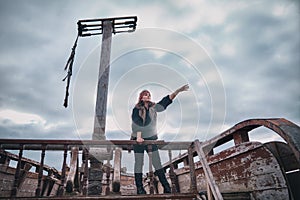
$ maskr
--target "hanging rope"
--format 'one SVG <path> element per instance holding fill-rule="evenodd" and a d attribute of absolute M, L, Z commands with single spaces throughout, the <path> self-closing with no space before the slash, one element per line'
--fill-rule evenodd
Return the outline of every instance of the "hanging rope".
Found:
<path fill-rule="evenodd" d="M 75 54 L 75 48 L 76 50 L 79 35 L 77 35 L 74 45 L 73 45 L 71 54 L 64 69 L 65 71 L 68 70 L 66 77 L 61 81 L 65 81 L 67 78 L 67 83 L 65 97 L 63 106 L 66 107 L 68 106 L 68 101 L 69 91 L 70 81 L 72 74 L 72 68 L 74 60 Z"/>

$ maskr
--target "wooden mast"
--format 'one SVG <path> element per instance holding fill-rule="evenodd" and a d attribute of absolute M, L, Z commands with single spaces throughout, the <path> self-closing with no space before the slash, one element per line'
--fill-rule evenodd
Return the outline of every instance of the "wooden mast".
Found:
<path fill-rule="evenodd" d="M 94 124 L 94 128 L 92 138 L 94 140 L 106 140 L 105 131 L 106 121 L 107 105 L 108 85 L 109 81 L 110 61 L 112 33 L 131 32 L 135 31 L 136 27 L 137 17 L 136 16 L 132 17 L 124 17 L 112 18 L 98 19 L 78 20 L 78 26 L 79 36 L 83 37 L 88 36 L 94 35 L 98 35 L 102 34 L 102 41 L 101 50 L 99 71 L 97 87 L 96 104 L 95 111 Z M 90 166 L 89 170 L 88 193 L 90 195 L 98 195 L 102 193 L 102 178 L 103 174 L 102 170 L 103 164 L 103 160 L 108 160 L 112 159 L 111 153 L 105 148 L 89 148 L 89 154 Z"/>
<path fill-rule="evenodd" d="M 110 60 L 111 47 L 112 35 L 112 23 L 110 20 L 107 20 L 103 21 L 103 32 L 101 49 L 101 53 L 99 71 L 97 90 L 96 105 L 95 112 L 94 127 L 93 136 L 93 140 L 104 140 L 106 139 L 105 134 L 106 116 L 107 104 L 108 84 L 109 80 Z"/>

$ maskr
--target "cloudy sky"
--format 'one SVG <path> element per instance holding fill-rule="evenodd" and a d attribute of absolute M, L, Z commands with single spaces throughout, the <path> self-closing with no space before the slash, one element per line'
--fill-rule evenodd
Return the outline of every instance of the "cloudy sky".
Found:
<path fill-rule="evenodd" d="M 61 81 L 66 74 L 63 70 L 77 34 L 77 20 L 84 19 L 129 16 L 138 16 L 137 30 L 133 33 L 122 33 L 113 35 L 107 122 L 107 139 L 128 139 L 130 132 L 130 115 L 139 91 L 146 89 L 151 89 L 153 100 L 157 101 L 185 83 L 190 85 L 190 91 L 180 94 L 166 112 L 159 114 L 159 139 L 177 141 L 198 139 L 205 140 L 248 118 L 285 118 L 300 125 L 300 40 L 299 36 L 300 26 L 300 1 L 286 0 L 223 1 L 219 0 L 160 1 L 114 0 L 107 1 L 101 0 L 94 1 L 64 0 L 40 1 L 36 0 L 0 0 L 0 22 L 1 28 L 0 43 L 0 138 L 31 139 L 91 139 L 94 119 L 96 88 L 100 55 L 101 36 L 79 38 L 71 85 L 70 105 L 67 109 L 63 107 L 66 83 Z M 262 139 L 269 137 L 261 133 L 258 137 Z"/>

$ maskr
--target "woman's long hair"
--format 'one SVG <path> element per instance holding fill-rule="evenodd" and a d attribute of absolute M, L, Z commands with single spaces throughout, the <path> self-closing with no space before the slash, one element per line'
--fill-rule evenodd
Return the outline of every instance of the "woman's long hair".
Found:
<path fill-rule="evenodd" d="M 144 101 L 142 101 L 143 96 L 146 94 L 150 94 L 151 97 L 151 93 L 147 90 L 142 90 L 144 91 L 140 92 L 138 100 L 138 102 L 135 106 L 139 111 L 139 115 L 142 119 L 143 120 L 143 124 L 145 123 L 146 117 L 146 109 L 144 105 Z M 147 108 L 150 108 L 154 106 L 155 104 L 155 103 L 150 101 L 149 103 L 148 101 L 148 105 L 149 107 Z"/>
<path fill-rule="evenodd" d="M 147 90 L 142 90 L 144 91 L 140 92 L 137 104 L 135 105 L 139 107 L 144 106 L 144 101 L 143 103 L 142 99 L 145 94 L 149 94 L 151 97 L 151 93 Z M 153 107 L 151 106 L 155 105 L 155 103 L 150 101 L 149 103 L 149 107 Z"/>

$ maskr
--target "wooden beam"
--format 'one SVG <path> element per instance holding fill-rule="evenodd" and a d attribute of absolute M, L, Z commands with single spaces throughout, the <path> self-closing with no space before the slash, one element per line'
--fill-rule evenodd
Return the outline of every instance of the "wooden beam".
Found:
<path fill-rule="evenodd" d="M 194 144 L 195 144 L 195 149 L 197 152 L 201 163 L 203 167 L 203 168 L 207 181 L 215 199 L 216 200 L 223 200 L 223 198 L 215 181 L 211 170 L 210 169 L 209 165 L 205 157 L 205 155 L 201 146 L 199 140 L 196 140 Z"/>
<path fill-rule="evenodd" d="M 96 140 L 105 140 L 105 131 L 106 115 L 107 105 L 108 85 L 109 79 L 110 61 L 111 45 L 112 33 L 113 29 L 111 21 L 107 20 L 108 21 L 103 21 L 103 32 L 101 50 L 101 54 L 99 70 L 96 101 L 96 106 L 94 126 L 93 139 Z"/>
<path fill-rule="evenodd" d="M 196 193 L 197 191 L 197 184 L 195 170 L 195 166 L 193 158 L 193 154 L 194 150 L 193 150 L 192 146 L 188 148 L 188 157 L 189 169 L 191 182 L 190 180 L 190 193 Z"/>
<path fill-rule="evenodd" d="M 13 187 L 11 193 L 11 197 L 16 197 L 17 195 L 18 187 L 20 184 L 19 185 L 20 177 L 21 165 L 23 154 L 23 145 L 19 145 L 19 155 L 18 159 L 17 168 L 15 174 Z"/>
<path fill-rule="evenodd" d="M 113 185 L 116 184 L 120 184 L 121 178 L 121 164 L 122 152 L 120 148 L 118 148 L 113 152 L 115 152 L 114 163 L 114 168 L 113 181 Z M 118 187 L 112 187 L 114 193 L 119 193 L 120 191 L 115 190 L 117 189 L 121 189 Z"/>
<path fill-rule="evenodd" d="M 62 171 L 61 182 L 59 186 L 58 192 L 58 196 L 63 196 L 64 192 L 65 181 L 66 175 L 66 170 L 67 166 L 66 162 L 67 158 L 67 145 L 65 145 L 65 147 L 63 157 Z"/>
<path fill-rule="evenodd" d="M 88 166 L 89 154 L 88 149 L 84 148 L 83 150 L 82 157 L 82 167 L 84 168 L 83 173 L 82 190 L 83 195 L 86 196 L 88 195 Z"/>
<path fill-rule="evenodd" d="M 66 182 L 68 187 L 66 187 L 66 192 L 70 192 L 69 193 L 73 192 L 74 188 L 74 182 L 77 170 L 78 163 L 78 151 L 79 153 L 78 147 L 73 147 L 71 151 L 71 152 L 70 169 L 67 177 L 67 181 Z"/>
<path fill-rule="evenodd" d="M 35 197 L 40 197 L 41 195 L 42 187 L 41 189 L 42 185 L 43 169 L 44 163 L 45 153 L 46 145 L 43 145 L 41 154 L 41 158 L 39 170 L 38 175 L 38 183 L 35 195 L 37 196 Z"/>
<path fill-rule="evenodd" d="M 20 171 L 20 175 L 18 188 L 21 188 L 23 183 L 24 183 L 24 182 L 29 171 L 32 167 L 33 166 L 29 163 L 24 163 L 24 166 L 23 167 Z"/>

